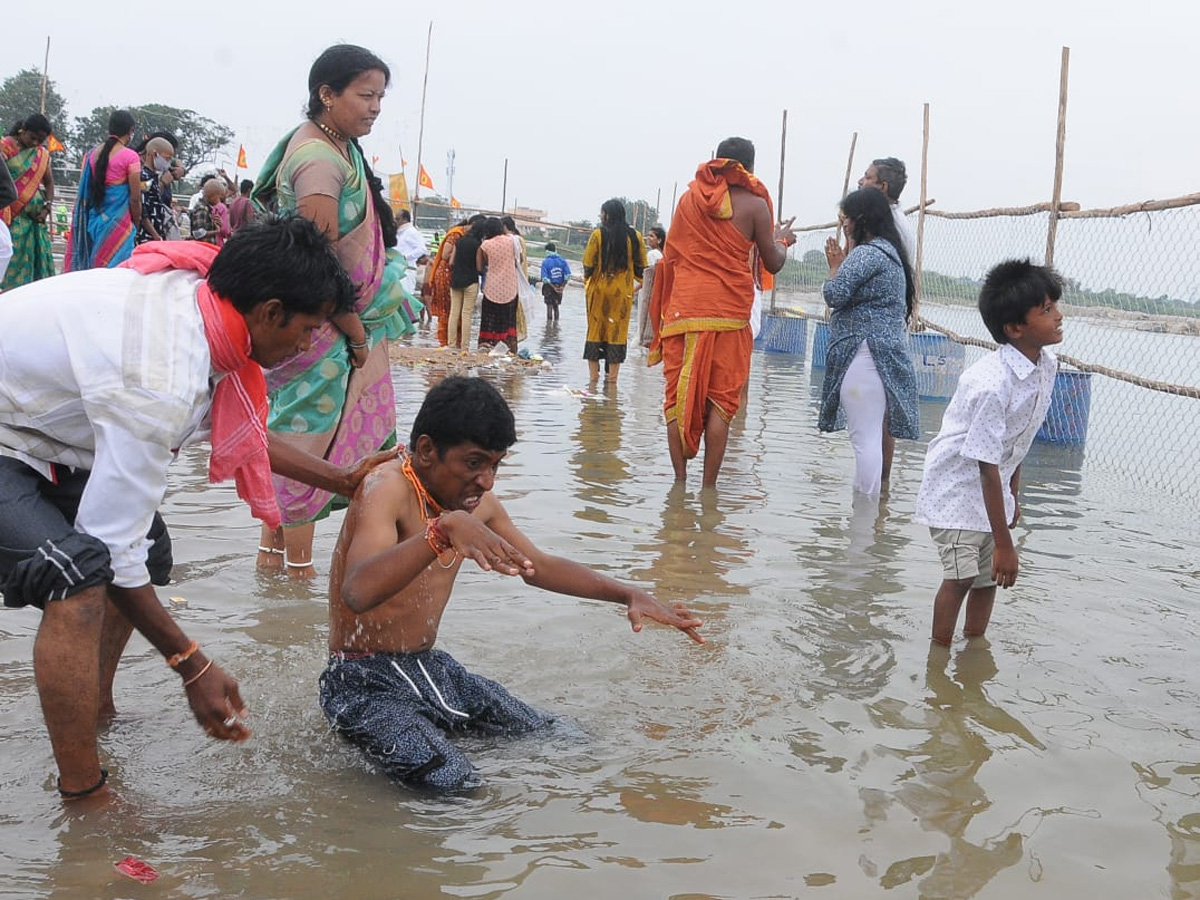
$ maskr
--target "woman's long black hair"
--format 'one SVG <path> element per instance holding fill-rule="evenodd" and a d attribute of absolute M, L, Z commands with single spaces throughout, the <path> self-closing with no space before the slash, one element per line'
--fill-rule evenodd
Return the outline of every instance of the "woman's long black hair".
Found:
<path fill-rule="evenodd" d="M 896 227 L 888 199 L 882 191 L 871 187 L 854 190 L 842 200 L 841 211 L 850 222 L 849 233 L 856 245 L 865 243 L 876 237 L 884 239 L 895 248 L 905 275 L 906 320 L 910 319 L 913 311 L 915 295 L 914 277 L 903 242 Z"/>
<path fill-rule="evenodd" d="M 35 134 L 44 134 L 48 136 L 54 131 L 47 117 L 40 113 L 34 113 L 22 120 L 19 120 L 12 125 L 5 136 L 16 137 L 21 130 L 29 131 Z"/>
<path fill-rule="evenodd" d="M 96 155 L 93 173 L 86 202 L 87 208 L 100 209 L 104 205 L 109 157 L 119 138 L 133 131 L 135 121 L 131 113 L 125 110 L 114 110 L 110 115 L 108 122 L 108 136 Z"/>
<path fill-rule="evenodd" d="M 631 249 L 636 255 L 639 243 L 636 231 L 627 224 L 624 203 L 617 199 L 611 199 L 604 202 L 601 207 L 602 221 L 600 225 L 601 235 L 601 250 L 600 271 L 610 275 L 621 273 L 629 267 Z M 634 261 L 635 274 L 640 275 L 645 263 L 644 259 Z"/>
<path fill-rule="evenodd" d="M 324 50 L 311 67 L 308 80 L 309 95 L 306 116 L 315 122 L 324 109 L 320 94 L 320 87 L 329 86 L 338 96 L 359 76 L 370 71 L 380 71 L 384 76 L 386 84 L 390 84 L 390 69 L 378 56 L 363 47 L 349 44 L 338 44 Z M 373 205 L 379 218 L 385 246 L 390 248 L 396 245 L 397 226 L 394 214 L 383 190 L 382 181 L 374 173 L 356 138 L 350 138 L 359 151 L 370 187 Z"/>

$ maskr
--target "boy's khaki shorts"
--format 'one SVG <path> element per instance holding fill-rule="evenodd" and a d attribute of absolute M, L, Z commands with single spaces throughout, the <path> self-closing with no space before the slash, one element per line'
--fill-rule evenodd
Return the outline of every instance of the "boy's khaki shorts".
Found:
<path fill-rule="evenodd" d="M 931 527 L 930 532 L 942 562 L 945 579 L 959 581 L 972 578 L 971 589 L 994 587 L 996 583 L 992 576 L 994 547 L 994 538 L 992 533 L 962 529 L 944 529 Z"/>

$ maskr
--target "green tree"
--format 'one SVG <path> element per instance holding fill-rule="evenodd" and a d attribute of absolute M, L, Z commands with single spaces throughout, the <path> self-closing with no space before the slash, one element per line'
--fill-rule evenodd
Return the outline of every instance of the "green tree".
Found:
<path fill-rule="evenodd" d="M 24 69 L 0 83 L 0 124 L 5 132 L 18 121 L 41 110 L 41 73 L 34 69 Z M 66 116 L 66 101 L 56 90 L 54 82 L 49 80 L 47 84 L 45 114 L 54 128 L 56 136 L 66 144 L 69 137 L 69 123 Z"/>
<path fill-rule="evenodd" d="M 644 234 L 653 225 L 659 223 L 657 206 L 650 202 L 645 200 L 620 197 L 616 199 L 624 204 L 627 223 Z"/>
<path fill-rule="evenodd" d="M 40 110 L 42 74 L 34 69 L 24 69 L 0 83 L 0 126 L 5 134 L 17 122 Z M 54 134 L 70 151 L 73 141 L 64 98 L 56 91 L 54 82 L 50 79 L 47 83 L 45 114 L 54 129 Z M 62 153 L 56 153 L 51 156 L 55 182 L 63 181 L 67 162 Z"/>
<path fill-rule="evenodd" d="M 180 109 L 155 102 L 136 107 L 127 107 L 137 123 L 134 131 L 135 141 L 157 131 L 168 131 L 178 139 L 177 159 L 188 169 L 206 164 L 215 169 L 218 153 L 230 145 L 235 133 L 227 126 L 187 109 Z M 75 119 L 75 138 L 77 159 L 90 148 L 102 142 L 108 134 L 108 119 L 112 112 L 121 107 L 105 106 L 93 109 L 89 116 Z"/>

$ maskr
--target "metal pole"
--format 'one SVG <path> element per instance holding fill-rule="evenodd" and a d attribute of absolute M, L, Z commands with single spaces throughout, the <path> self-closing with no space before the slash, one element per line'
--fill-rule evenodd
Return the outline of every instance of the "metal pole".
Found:
<path fill-rule="evenodd" d="M 1069 63 L 1069 47 L 1063 46 L 1062 51 L 1060 77 L 1060 86 L 1056 146 L 1056 161 L 1045 257 L 1046 266 L 1053 265 L 1057 228 L 1061 199 L 1064 159 Z"/>
<path fill-rule="evenodd" d="M 504 163 L 502 193 L 502 199 L 500 207 L 502 215 L 504 211 L 506 203 L 507 184 L 508 164 L 508 158 L 505 158 Z"/>
<path fill-rule="evenodd" d="M 671 205 L 670 214 L 672 220 L 673 218 L 673 214 L 676 207 L 677 181 L 673 183 L 673 187 Z"/>
<path fill-rule="evenodd" d="M 923 133 L 920 192 L 920 207 L 918 211 L 918 217 L 915 256 L 916 269 L 914 273 L 915 285 L 915 299 L 911 325 L 917 325 L 920 320 L 920 305 L 923 289 L 923 244 L 927 197 L 928 151 L 930 131 L 930 104 L 925 102 L 923 114 Z"/>

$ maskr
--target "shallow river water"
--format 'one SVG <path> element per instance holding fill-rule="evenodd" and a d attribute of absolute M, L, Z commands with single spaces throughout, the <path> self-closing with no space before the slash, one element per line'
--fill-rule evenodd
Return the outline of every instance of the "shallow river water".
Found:
<path fill-rule="evenodd" d="M 205 449 L 178 460 L 165 512 L 175 539 L 176 583 L 162 593 L 187 598 L 183 627 L 241 682 L 255 734 L 243 745 L 213 743 L 193 724 L 176 679 L 144 641 L 135 637 L 117 678 L 118 719 L 104 733 L 102 755 L 119 798 L 103 812 L 73 813 L 58 802 L 30 664 L 37 613 L 0 611 L 0 897 L 43 898 L 569 898 L 1101 898 L 1200 897 L 1200 534 L 1193 509 L 1111 478 L 1089 478 L 1085 452 L 1037 444 L 1024 470 L 1024 518 L 1015 531 L 1023 565 L 1017 585 L 999 597 L 988 639 L 931 652 L 927 634 L 940 567 L 926 531 L 912 520 L 925 442 L 900 442 L 891 493 L 879 506 L 851 503 L 852 458 L 846 435 L 820 436 L 815 426 L 820 377 L 801 356 L 755 353 L 747 412 L 735 421 L 720 488 L 700 492 L 698 464 L 686 489 L 672 488 L 661 418 L 661 376 L 633 354 L 615 389 L 584 397 L 582 295 L 569 292 L 560 328 L 533 325 L 530 346 L 555 364 L 545 371 L 490 371 L 516 410 L 520 439 L 501 470 L 496 489 L 518 525 L 543 547 L 647 586 L 665 601 L 685 600 L 705 618 L 706 647 L 659 626 L 635 636 L 616 607 L 541 593 L 516 581 L 465 569 L 442 625 L 440 647 L 560 719 L 553 731 L 517 739 L 464 741 L 487 784 L 472 795 L 440 799 L 392 785 L 328 730 L 315 701 L 327 630 L 321 583 L 303 587 L 253 571 L 258 528 L 230 487 L 207 484 Z M 402 434 L 437 370 L 395 368 Z M 145 887 L 114 873 L 113 862 L 129 854 L 156 866 L 162 877 Z M 340 519 L 319 526 L 315 556 L 325 571 Z M 926 439 L 937 431 L 943 405 L 922 404 Z"/>

